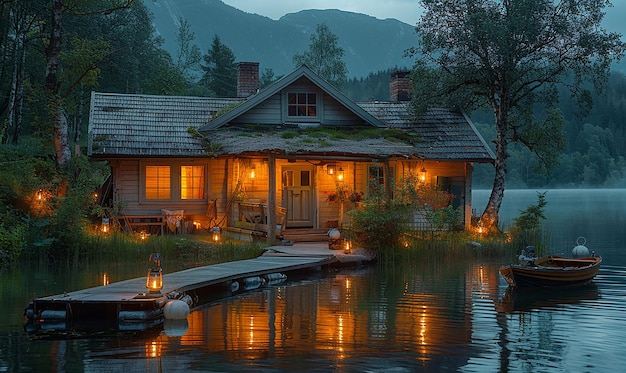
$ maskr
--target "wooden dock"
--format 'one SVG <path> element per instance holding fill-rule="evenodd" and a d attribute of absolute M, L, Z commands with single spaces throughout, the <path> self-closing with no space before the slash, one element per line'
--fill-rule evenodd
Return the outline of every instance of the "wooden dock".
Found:
<path fill-rule="evenodd" d="M 216 293 L 222 296 L 227 296 L 246 289 L 247 281 L 257 278 L 262 280 L 249 288 L 259 287 L 268 282 L 261 277 L 273 274 L 289 274 L 297 271 L 320 270 L 324 267 L 339 262 L 335 253 L 326 246 L 324 251 L 318 247 L 299 249 L 295 247 L 281 249 L 274 248 L 258 258 L 193 268 L 177 272 L 163 274 L 163 287 L 160 294 L 146 294 L 145 277 L 132 279 L 106 285 L 49 296 L 34 299 L 24 311 L 29 320 L 27 330 L 34 332 L 45 331 L 60 332 L 116 330 L 144 330 L 163 323 L 163 307 L 167 302 L 184 295 L 193 300 L 192 308 L 199 305 Z"/>

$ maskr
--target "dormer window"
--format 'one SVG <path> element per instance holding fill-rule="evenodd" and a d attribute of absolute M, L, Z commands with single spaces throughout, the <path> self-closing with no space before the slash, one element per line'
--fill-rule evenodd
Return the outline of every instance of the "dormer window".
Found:
<path fill-rule="evenodd" d="M 318 117 L 318 110 L 317 95 L 314 93 L 287 93 L 287 99 L 288 117 Z"/>

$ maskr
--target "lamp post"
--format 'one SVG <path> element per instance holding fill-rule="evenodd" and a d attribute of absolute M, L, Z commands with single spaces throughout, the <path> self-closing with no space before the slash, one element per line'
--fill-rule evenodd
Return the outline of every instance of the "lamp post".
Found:
<path fill-rule="evenodd" d="M 160 253 L 153 253 L 150 257 L 153 267 L 149 269 L 146 279 L 146 287 L 148 290 L 150 295 L 158 296 L 161 295 L 161 290 L 163 287 L 163 280 Z"/>

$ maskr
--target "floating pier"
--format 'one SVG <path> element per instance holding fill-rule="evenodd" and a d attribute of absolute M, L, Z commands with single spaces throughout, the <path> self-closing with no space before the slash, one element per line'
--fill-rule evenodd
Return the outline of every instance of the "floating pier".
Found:
<path fill-rule="evenodd" d="M 169 302 L 185 302 L 191 309 L 210 300 L 244 291 L 280 283 L 286 280 L 288 274 L 298 271 L 314 270 L 319 271 L 325 266 L 336 264 L 359 263 L 365 262 L 374 258 L 356 253 L 344 254 L 328 249 L 328 244 L 301 244 L 288 247 L 272 247 L 263 255 L 258 258 L 193 268 L 177 272 L 163 274 L 163 286 L 160 292 L 152 293 L 146 291 L 146 277 L 132 279 L 101 286 L 33 299 L 26 308 L 25 315 L 28 319 L 26 330 L 32 332 L 91 332 L 107 330 L 127 331 L 132 330 L 145 330 L 163 323 L 164 319 L 163 309 Z"/>

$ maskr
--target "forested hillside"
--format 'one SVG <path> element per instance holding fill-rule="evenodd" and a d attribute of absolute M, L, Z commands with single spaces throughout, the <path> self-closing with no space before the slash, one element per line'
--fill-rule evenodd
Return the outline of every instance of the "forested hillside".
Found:
<path fill-rule="evenodd" d="M 175 58 L 177 47 L 176 37 L 181 18 L 188 21 L 196 37 L 195 41 L 203 53 L 207 51 L 214 36 L 218 35 L 223 42 L 231 48 L 239 61 L 259 62 L 261 70 L 270 68 L 279 75 L 284 75 L 294 69 L 293 56 L 304 51 L 308 45 L 310 36 L 314 33 L 318 24 L 325 23 L 339 39 L 339 46 L 345 50 L 344 60 L 348 68 L 348 77 L 365 77 L 372 71 L 384 70 L 398 65 L 411 66 L 411 60 L 404 57 L 404 52 L 413 45 L 416 39 L 414 27 L 394 19 L 381 20 L 366 15 L 336 10 L 308 10 L 285 15 L 280 20 L 273 20 L 259 15 L 246 13 L 223 3 L 219 0 L 157 0 L 143 0 L 145 4 L 154 15 L 154 25 L 158 34 L 164 39 L 164 48 Z"/>

